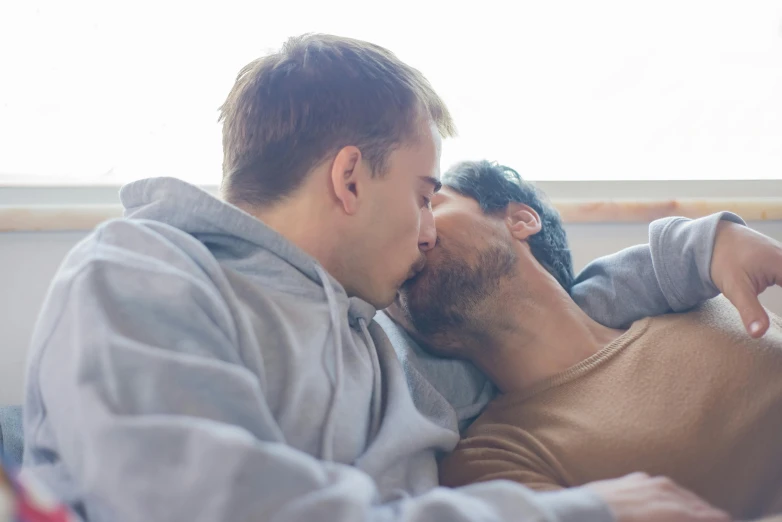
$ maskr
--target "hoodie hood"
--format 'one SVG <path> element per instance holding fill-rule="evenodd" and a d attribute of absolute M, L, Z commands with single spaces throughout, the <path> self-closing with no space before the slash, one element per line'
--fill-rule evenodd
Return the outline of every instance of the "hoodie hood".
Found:
<path fill-rule="evenodd" d="M 320 287 L 324 287 L 327 279 L 334 292 L 334 298 L 348 300 L 351 323 L 361 317 L 368 323 L 376 313 L 374 306 L 359 298 L 347 296 L 343 286 L 320 265 L 318 261 L 258 219 L 237 207 L 219 199 L 201 188 L 173 177 L 157 177 L 132 182 L 122 187 L 119 194 L 124 210 L 124 217 L 128 219 L 149 220 L 166 224 L 202 240 L 208 238 L 208 249 L 213 250 L 228 251 L 228 256 L 233 257 L 242 252 L 259 249 L 291 266 Z"/>
<path fill-rule="evenodd" d="M 368 436 L 373 438 L 381 421 L 380 381 L 374 373 L 379 371 L 376 349 L 367 328 L 376 311 L 371 305 L 358 298 L 349 298 L 344 289 L 316 260 L 258 219 L 197 187 L 174 178 L 152 178 L 128 184 L 120 190 L 120 198 L 125 208 L 125 218 L 131 220 L 163 223 L 196 239 L 207 248 L 222 267 L 227 279 L 235 281 L 236 288 L 226 294 L 242 293 L 249 304 L 248 317 L 262 315 L 255 320 L 262 322 L 273 320 L 276 311 L 265 314 L 256 308 L 264 293 L 270 290 L 282 293 L 281 300 L 295 299 L 296 317 L 278 318 L 289 328 L 310 328 L 321 332 L 325 336 L 317 346 L 322 349 L 322 365 L 331 384 L 331 395 L 325 407 L 326 414 L 320 425 L 321 434 L 319 448 L 309 447 L 327 461 L 346 456 L 335 447 L 339 446 L 336 421 L 346 408 L 345 388 L 351 386 L 349 372 L 356 372 L 357 359 L 374 368 L 372 374 L 366 374 L 362 385 L 372 399 Z M 317 311 L 318 303 L 327 303 L 326 316 Z M 275 357 L 261 344 L 260 349 L 265 359 Z M 346 352 L 346 346 L 362 350 L 360 356 Z M 308 346 L 292 347 L 302 357 Z M 307 365 L 299 360 L 291 376 Z M 288 386 L 298 390 L 297 378 L 291 378 Z M 318 350 L 312 345 L 309 350 L 314 353 Z"/>

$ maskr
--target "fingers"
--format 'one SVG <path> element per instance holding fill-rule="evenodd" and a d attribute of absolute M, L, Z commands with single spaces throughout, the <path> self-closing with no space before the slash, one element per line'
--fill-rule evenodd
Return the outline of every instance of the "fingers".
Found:
<path fill-rule="evenodd" d="M 732 285 L 723 292 L 726 298 L 735 306 L 739 313 L 746 330 L 752 338 L 759 338 L 763 336 L 769 328 L 770 320 L 766 311 L 759 301 L 756 289 L 748 282 L 740 284 Z"/>
<path fill-rule="evenodd" d="M 732 517 L 726 512 L 710 506 L 696 510 L 693 517 L 703 522 L 732 522 Z"/>
<path fill-rule="evenodd" d="M 770 321 L 767 313 L 760 304 L 757 296 L 769 287 L 776 285 L 782 286 L 782 243 L 768 237 L 751 229 L 723 221 L 718 226 L 718 233 L 714 248 L 711 269 L 712 280 L 717 287 L 733 304 L 739 312 L 746 330 L 752 338 L 762 337 L 769 328 Z"/>
<path fill-rule="evenodd" d="M 688 520 L 694 522 L 730 522 L 731 518 L 728 513 L 711 505 L 691 491 L 680 486 L 674 481 L 667 477 L 661 476 L 650 478 L 649 482 L 666 494 L 671 502 L 681 506 L 682 512 L 680 516 L 680 520 Z"/>
<path fill-rule="evenodd" d="M 729 522 L 730 518 L 727 513 L 712 506 L 692 492 L 678 485 L 671 478 L 661 477 L 650 477 L 645 473 L 634 473 L 621 478 L 590 483 L 585 486 L 599 496 L 611 510 L 618 522 Z"/>

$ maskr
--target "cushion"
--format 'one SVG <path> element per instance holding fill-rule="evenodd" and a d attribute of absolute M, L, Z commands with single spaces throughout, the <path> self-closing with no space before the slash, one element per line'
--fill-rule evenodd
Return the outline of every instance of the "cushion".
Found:
<path fill-rule="evenodd" d="M 10 466 L 15 467 L 21 466 L 23 449 L 22 412 L 21 406 L 0 406 L 0 452 L 3 456 L 3 462 Z"/>

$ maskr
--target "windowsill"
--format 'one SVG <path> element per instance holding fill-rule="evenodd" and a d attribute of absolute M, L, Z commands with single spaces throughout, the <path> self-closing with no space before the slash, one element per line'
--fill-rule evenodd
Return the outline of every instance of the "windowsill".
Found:
<path fill-rule="evenodd" d="M 674 215 L 695 218 L 727 209 L 750 221 L 782 220 L 782 180 L 619 180 L 613 181 L 583 180 L 579 181 L 540 181 L 535 184 L 549 196 L 566 223 L 647 223 L 655 219 Z M 0 186 L 0 232 L 33 231 L 88 231 L 103 221 L 121 216 L 122 212 L 118 196 L 119 186 L 103 185 L 63 186 L 19 186 Z M 213 194 L 217 194 L 217 185 L 201 187 Z"/>
<path fill-rule="evenodd" d="M 766 197 L 762 198 L 688 198 L 661 200 L 617 199 L 581 199 L 553 198 L 552 203 L 560 212 L 565 223 L 646 223 L 663 217 L 676 216 L 696 218 L 725 210 L 736 213 L 747 221 L 782 220 L 782 197 Z M 0 232 L 61 231 L 88 231 L 105 220 L 121 217 L 123 208 L 117 204 L 73 204 L 69 205 L 0 205 Z"/>

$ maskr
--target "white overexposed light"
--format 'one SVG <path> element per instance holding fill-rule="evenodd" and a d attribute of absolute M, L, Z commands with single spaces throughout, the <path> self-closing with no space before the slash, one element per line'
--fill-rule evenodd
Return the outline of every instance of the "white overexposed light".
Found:
<path fill-rule="evenodd" d="M 4 3 L 0 10 L 0 183 L 117 183 L 150 176 L 171 175 L 206 185 L 220 182 L 221 146 L 217 111 L 241 66 L 298 33 L 325 32 L 369 40 L 385 46 L 425 74 L 452 109 L 461 136 L 444 142 L 443 167 L 462 159 L 490 158 L 509 165 L 531 179 L 782 179 L 782 0 L 701 0 L 652 2 L 553 0 L 459 2 L 396 0 L 392 2 L 332 1 L 265 2 L 229 0 L 206 3 L 167 1 L 48 0 Z"/>

